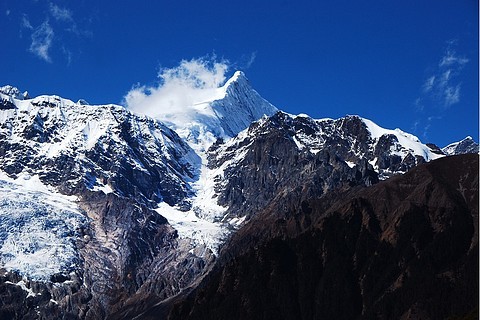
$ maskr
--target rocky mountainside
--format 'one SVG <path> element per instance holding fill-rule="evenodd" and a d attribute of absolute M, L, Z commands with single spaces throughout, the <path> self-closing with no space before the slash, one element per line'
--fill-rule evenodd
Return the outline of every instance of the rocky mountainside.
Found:
<path fill-rule="evenodd" d="M 209 153 L 209 165 L 214 168 L 218 167 L 223 168 L 221 174 L 214 177 L 218 194 L 218 203 L 227 208 L 225 214 L 229 216 L 238 214 L 249 217 L 269 203 L 280 191 L 287 187 L 291 190 L 302 189 L 305 184 L 313 183 L 318 192 L 323 193 L 339 187 L 347 180 L 352 186 L 359 184 L 370 185 L 391 175 L 405 172 L 418 164 L 443 156 L 434 149 L 422 144 L 417 138 L 400 130 L 387 130 L 379 127 L 369 120 L 354 116 L 349 116 L 335 120 L 331 119 L 316 120 L 305 116 L 292 116 L 282 112 L 278 112 L 272 116 L 253 123 L 248 129 L 229 141 L 212 146 Z"/>
<path fill-rule="evenodd" d="M 221 267 L 226 259 L 249 249 L 254 234 L 249 231 L 271 222 L 280 227 L 256 230 L 266 237 L 284 230 L 294 234 L 312 227 L 316 220 L 305 214 L 313 210 L 310 201 L 316 199 L 325 206 L 338 200 L 338 196 L 406 172 L 418 165 L 445 156 L 438 147 L 421 143 L 416 137 L 398 129 L 388 130 L 358 116 L 316 120 L 304 115 L 294 116 L 277 110 L 252 88 L 243 73 L 238 72 L 210 98 L 189 108 L 187 113 L 158 116 L 164 122 L 134 113 L 118 105 L 91 106 L 84 100 L 75 102 L 56 96 L 41 96 L 33 98 L 11 86 L 0 87 L 0 318 L 29 319 L 90 319 L 142 317 L 156 305 L 169 306 L 199 284 L 212 270 Z M 278 213 L 274 220 L 268 220 L 265 212 Z M 292 208 L 302 211 L 299 216 Z"/>
<path fill-rule="evenodd" d="M 153 119 L 137 116 L 117 105 L 91 106 L 54 96 L 41 96 L 33 99 L 21 100 L 2 94 L 3 108 L 0 112 L 0 164 L 2 179 L 1 233 L 2 295 L 0 313 L 3 318 L 38 318 L 75 317 L 91 319 L 102 318 L 124 303 L 125 298 L 143 290 L 162 296 L 172 295 L 191 283 L 213 259 L 213 255 L 200 244 L 194 248 L 187 242 L 178 238 L 177 232 L 154 209 L 160 201 L 186 210 L 190 208 L 193 191 L 190 183 L 198 178 L 200 158 L 175 132 Z M 185 268 L 175 268 L 181 262 Z"/>
<path fill-rule="evenodd" d="M 1 94 L 2 101 L 8 101 L 13 107 L 2 111 L 0 117 L 0 165 L 4 173 L 15 179 L 22 173 L 37 175 L 42 183 L 54 187 L 63 194 L 71 195 L 90 190 L 102 190 L 107 192 L 113 190 L 120 195 L 135 199 L 144 204 L 163 201 L 173 205 L 187 200 L 190 192 L 187 182 L 195 178 L 198 157 L 176 133 L 162 124 L 149 118 L 135 116 L 122 107 L 113 105 L 99 106 L 80 105 L 56 96 L 41 96 L 33 99 L 20 101 Z"/>
<path fill-rule="evenodd" d="M 367 188 L 353 188 L 330 197 L 310 186 L 310 194 L 286 192 L 276 197 L 276 201 L 256 215 L 248 225 L 239 231 L 222 251 L 219 262 L 214 269 L 194 291 L 174 303 L 157 306 L 144 315 L 143 319 L 156 319 L 155 314 L 169 314 L 168 319 L 445 319 L 457 319 L 478 316 L 478 172 L 479 162 L 478 155 L 465 155 L 436 160 L 416 167 L 409 172 Z"/>

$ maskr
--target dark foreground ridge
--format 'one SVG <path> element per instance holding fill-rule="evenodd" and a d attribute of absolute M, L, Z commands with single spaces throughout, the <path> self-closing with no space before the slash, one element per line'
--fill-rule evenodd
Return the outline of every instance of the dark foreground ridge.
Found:
<path fill-rule="evenodd" d="M 238 232 L 224 249 L 217 265 L 198 288 L 183 297 L 155 307 L 141 317 L 145 319 L 270 319 L 478 319 L 478 208 L 479 198 L 478 179 L 479 157 L 475 154 L 444 158 L 420 165 L 404 175 L 398 176 L 370 187 L 358 187 L 341 194 L 311 198 L 298 206 L 286 195 L 258 214 L 255 219 Z"/>

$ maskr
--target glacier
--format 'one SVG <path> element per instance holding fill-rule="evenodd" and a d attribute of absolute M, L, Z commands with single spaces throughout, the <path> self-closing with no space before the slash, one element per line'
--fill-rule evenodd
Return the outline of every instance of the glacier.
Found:
<path fill-rule="evenodd" d="M 14 180 L 2 175 L 0 179 L 0 264 L 7 270 L 16 271 L 20 274 L 39 281 L 49 281 L 52 275 L 59 273 L 68 273 L 76 269 L 80 263 L 75 242 L 79 234 L 78 230 L 86 225 L 88 220 L 77 206 L 75 197 L 62 195 L 53 191 L 41 183 L 37 176 L 23 175 Z"/>

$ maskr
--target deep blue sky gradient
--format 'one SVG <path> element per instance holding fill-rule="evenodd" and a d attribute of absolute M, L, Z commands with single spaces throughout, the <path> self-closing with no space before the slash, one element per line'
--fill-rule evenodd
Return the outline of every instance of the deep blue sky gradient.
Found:
<path fill-rule="evenodd" d="M 398 128 L 416 135 L 424 142 L 433 142 L 442 146 L 470 135 L 478 141 L 478 0 L 400 1 L 371 0 L 361 1 L 252 1 L 164 1 L 130 0 L 121 1 L 65 0 L 5 0 L 0 3 L 0 32 L 2 47 L 0 55 L 0 85 L 11 84 L 29 92 L 33 96 L 41 94 L 56 94 L 75 100 L 82 98 L 94 104 L 119 103 L 134 84 L 150 85 L 157 81 L 157 73 L 161 67 L 175 67 L 181 60 L 215 55 L 219 59 L 227 59 L 232 66 L 229 76 L 237 69 L 243 70 L 256 90 L 265 98 L 281 109 L 291 113 L 306 113 L 315 118 L 336 118 L 349 114 L 356 114 L 370 119 L 387 128 Z M 467 62 L 453 67 L 448 86 L 458 88 L 458 101 L 447 106 L 438 92 L 426 92 L 425 83 L 432 75 L 438 77 L 446 71 L 438 65 L 448 52 Z M 50 62 L 46 61 L 29 50 L 33 42 L 32 34 L 46 21 L 54 34 L 48 51 Z M 68 10 L 71 18 L 57 19 L 51 13 L 52 6 Z M 32 27 L 25 26 L 25 19 Z"/>

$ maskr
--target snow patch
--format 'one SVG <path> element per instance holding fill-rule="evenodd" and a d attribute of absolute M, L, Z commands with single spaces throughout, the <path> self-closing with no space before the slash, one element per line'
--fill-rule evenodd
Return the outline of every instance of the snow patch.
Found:
<path fill-rule="evenodd" d="M 212 222 L 197 216 L 193 210 L 187 212 L 183 212 L 165 203 L 160 203 L 156 211 L 168 220 L 168 221 L 178 232 L 179 237 L 183 239 L 190 239 L 193 247 L 204 245 L 210 249 L 215 255 L 218 254 L 219 245 L 222 244 L 229 232 L 227 225 L 223 223 Z"/>
<path fill-rule="evenodd" d="M 293 140 L 295 143 L 298 149 L 299 150 L 303 150 L 304 146 L 305 147 L 295 136 L 291 137 L 293 138 Z"/>
<path fill-rule="evenodd" d="M 113 193 L 114 191 L 108 184 L 104 184 L 97 178 L 96 178 L 94 186 L 89 190 L 96 192 L 100 191 L 104 193 L 105 194 Z"/>
<path fill-rule="evenodd" d="M 26 298 L 32 297 L 36 297 L 37 295 L 41 295 L 41 293 L 34 293 L 32 289 L 27 287 L 26 284 L 26 279 L 25 278 L 19 281 L 20 282 L 15 283 L 8 281 L 4 282 L 7 284 L 19 286 L 21 289 L 27 292 L 27 296 Z"/>
<path fill-rule="evenodd" d="M 351 168 L 353 168 L 357 165 L 353 162 L 349 161 L 345 161 L 345 163 Z"/>

